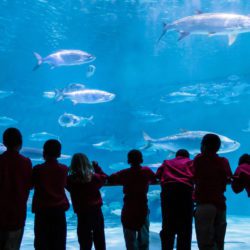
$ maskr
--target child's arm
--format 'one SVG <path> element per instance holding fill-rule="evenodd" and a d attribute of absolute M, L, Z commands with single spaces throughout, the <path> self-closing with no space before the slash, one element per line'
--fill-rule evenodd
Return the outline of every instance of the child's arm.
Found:
<path fill-rule="evenodd" d="M 233 180 L 231 185 L 232 187 L 232 189 L 235 193 L 239 193 L 243 191 L 245 187 L 245 184 L 243 180 L 242 182 L 243 177 L 242 179 L 242 175 L 238 175 L 240 176 L 233 176 Z"/>
<path fill-rule="evenodd" d="M 227 178 L 227 184 L 231 184 L 232 182 L 232 180 L 233 174 L 228 160 L 226 158 L 225 163 L 225 167 Z"/>
<path fill-rule="evenodd" d="M 112 185 L 123 185 L 124 173 L 123 175 L 124 171 L 122 169 L 121 171 L 111 174 L 108 178 L 108 183 Z"/>
<path fill-rule="evenodd" d="M 102 187 L 106 182 L 108 178 L 108 176 L 102 169 L 98 164 L 98 162 L 94 161 L 92 163 L 93 169 L 94 167 L 95 175 L 96 177 L 99 182 L 99 186 Z"/>
<path fill-rule="evenodd" d="M 250 176 L 245 172 L 244 171 L 241 166 L 238 166 L 234 174 L 232 180 L 233 178 L 232 184 L 232 188 L 235 193 L 239 193 L 243 191 L 247 186 L 248 183 L 250 183 Z"/>
<path fill-rule="evenodd" d="M 161 166 L 157 169 L 156 176 L 156 178 L 160 180 L 162 176 L 164 169 L 165 166 L 164 161 Z"/>
<path fill-rule="evenodd" d="M 150 169 L 149 168 L 150 171 L 149 172 L 150 184 L 156 184 L 157 182 L 157 175 Z"/>
<path fill-rule="evenodd" d="M 97 161 L 92 161 L 92 165 L 94 169 L 95 173 L 107 176 L 107 175 L 102 169 L 99 165 Z"/>

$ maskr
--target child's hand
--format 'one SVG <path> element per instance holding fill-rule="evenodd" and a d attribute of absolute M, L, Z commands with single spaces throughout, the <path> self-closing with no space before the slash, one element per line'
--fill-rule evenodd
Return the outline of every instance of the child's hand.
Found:
<path fill-rule="evenodd" d="M 97 161 L 92 161 L 93 168 L 94 167 L 99 166 Z"/>
<path fill-rule="evenodd" d="M 239 180 L 240 179 L 246 184 L 250 182 L 250 177 L 247 173 L 243 172 L 241 172 L 239 176 Z"/>

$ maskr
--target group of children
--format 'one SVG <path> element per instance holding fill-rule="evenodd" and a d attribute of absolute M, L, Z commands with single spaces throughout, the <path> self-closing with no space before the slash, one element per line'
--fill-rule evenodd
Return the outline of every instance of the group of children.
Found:
<path fill-rule="evenodd" d="M 7 149 L 0 157 L 0 195 L 1 199 L 0 212 L 0 250 L 16 250 L 20 249 L 26 218 L 27 202 L 30 190 L 34 189 L 32 204 L 32 211 L 35 215 L 34 230 L 35 237 L 34 248 L 38 250 L 66 250 L 66 242 L 67 226 L 65 212 L 69 207 L 69 202 L 65 193 L 65 188 L 69 191 L 74 211 L 77 216 L 77 233 L 80 250 L 91 250 L 93 243 L 96 250 L 105 250 L 104 216 L 101 209 L 102 203 L 100 188 L 106 184 L 123 186 L 124 200 L 121 217 L 126 247 L 129 250 L 149 250 L 149 212 L 147 196 L 149 185 L 160 181 L 161 187 L 162 227 L 160 235 L 163 250 L 170 250 L 174 249 L 175 236 L 178 250 L 191 250 L 192 222 L 194 216 L 198 246 L 200 250 L 223 250 L 226 230 L 226 199 L 224 195 L 227 184 L 231 184 L 234 191 L 239 194 L 245 188 L 250 196 L 250 155 L 245 154 L 240 158 L 238 168 L 233 176 L 228 160 L 217 155 L 221 142 L 219 137 L 214 134 L 208 134 L 203 137 L 201 144 L 201 152 L 191 161 L 188 151 L 184 149 L 177 151 L 175 159 L 165 160 L 155 174 L 150 168 L 142 166 L 143 160 L 142 153 L 138 150 L 131 150 L 128 154 L 128 163 L 131 167 L 107 176 L 95 161 L 90 162 L 86 155 L 80 153 L 73 155 L 69 168 L 58 162 L 61 152 L 61 143 L 56 140 L 49 140 L 44 143 L 43 151 L 44 163 L 32 167 L 31 161 L 19 153 L 22 146 L 22 136 L 19 130 L 15 128 L 8 128 L 3 135 L 3 143 Z"/>

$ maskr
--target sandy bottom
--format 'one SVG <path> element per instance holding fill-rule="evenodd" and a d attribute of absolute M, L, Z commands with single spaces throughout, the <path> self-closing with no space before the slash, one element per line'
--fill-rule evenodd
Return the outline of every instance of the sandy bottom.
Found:
<path fill-rule="evenodd" d="M 242 217 L 228 216 L 228 224 L 227 233 L 226 237 L 225 250 L 232 250 L 239 249 L 241 250 L 250 249 L 250 218 L 246 217 L 244 218 Z M 117 226 L 115 227 L 108 227 L 105 229 L 106 237 L 107 250 L 120 250 L 125 249 L 122 228 Z M 27 221 L 23 240 L 22 245 L 22 250 L 33 249 L 33 240 L 34 236 L 33 231 L 33 218 L 29 217 Z M 150 250 L 160 250 L 160 245 L 159 232 L 161 227 L 161 223 L 151 223 L 150 228 Z M 68 223 L 67 249 L 73 250 L 79 249 L 76 234 L 75 223 Z M 194 230 L 193 232 L 192 250 L 198 250 L 195 235 Z"/>

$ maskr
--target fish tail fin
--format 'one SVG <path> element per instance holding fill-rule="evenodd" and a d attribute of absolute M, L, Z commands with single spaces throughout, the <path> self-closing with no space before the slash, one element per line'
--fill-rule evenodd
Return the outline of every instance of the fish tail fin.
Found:
<path fill-rule="evenodd" d="M 34 52 L 34 56 L 35 56 L 37 60 L 37 64 L 33 69 L 33 71 L 37 70 L 43 62 L 43 59 L 42 58 L 38 53 Z"/>
<path fill-rule="evenodd" d="M 153 140 L 147 133 L 143 132 L 143 135 L 144 141 L 147 143 L 142 147 L 139 149 L 144 150 L 150 148 L 152 146 L 152 142 Z"/>
<path fill-rule="evenodd" d="M 63 91 L 59 89 L 55 89 L 55 96 L 54 97 L 56 101 L 60 101 L 64 99 L 63 95 Z"/>
<path fill-rule="evenodd" d="M 94 125 L 93 118 L 95 117 L 93 115 L 89 117 L 88 120 L 92 125 Z"/>
<path fill-rule="evenodd" d="M 158 44 L 162 38 L 166 33 L 169 28 L 169 25 L 167 23 L 163 23 L 163 29 L 162 33 L 157 42 Z"/>
<path fill-rule="evenodd" d="M 153 137 L 152 139 L 146 132 L 143 132 L 143 137 L 145 141 L 153 141 Z"/>
<path fill-rule="evenodd" d="M 43 97 L 51 99 L 55 97 L 55 92 L 53 91 L 45 91 L 47 92 L 43 92 Z"/>

